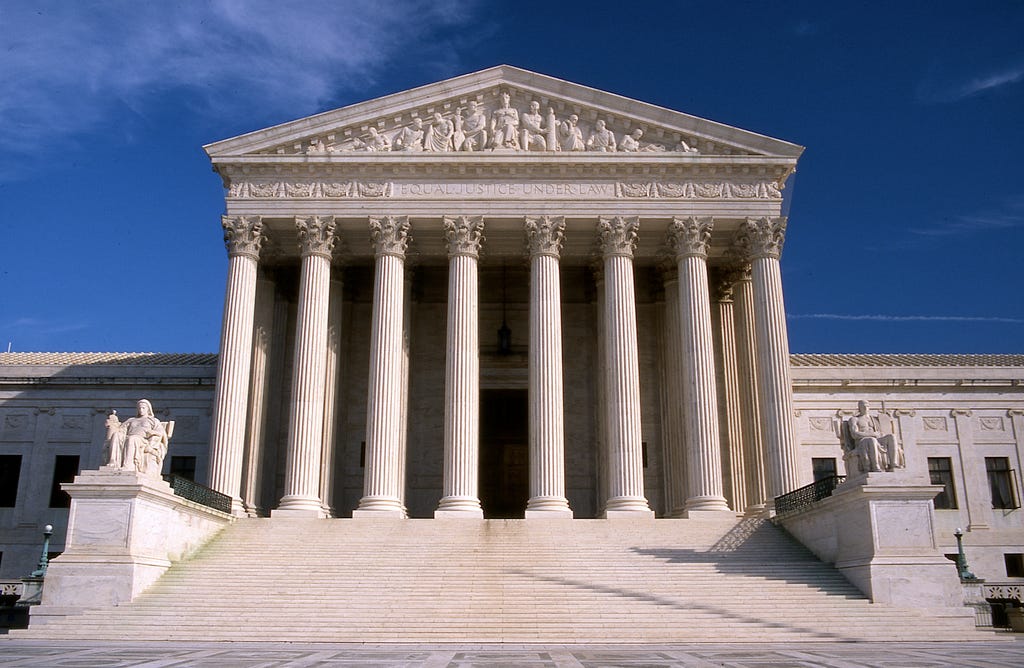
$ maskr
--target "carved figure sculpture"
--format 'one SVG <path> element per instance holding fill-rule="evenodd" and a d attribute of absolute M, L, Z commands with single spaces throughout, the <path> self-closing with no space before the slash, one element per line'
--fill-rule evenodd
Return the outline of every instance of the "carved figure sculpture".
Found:
<path fill-rule="evenodd" d="M 415 118 L 412 125 L 404 128 L 399 132 L 395 139 L 394 146 L 395 150 L 402 151 L 420 151 L 424 150 L 423 141 L 424 136 L 423 125 L 421 118 Z"/>
<path fill-rule="evenodd" d="M 675 151 L 681 152 L 694 153 L 700 152 L 695 148 L 689 146 L 684 139 L 681 138 L 679 142 L 675 148 Z"/>
<path fill-rule="evenodd" d="M 597 120 L 594 131 L 590 134 L 586 144 L 586 150 L 604 152 L 616 152 L 616 142 L 614 133 L 606 128 L 606 124 L 604 120 Z"/>
<path fill-rule="evenodd" d="M 483 111 L 476 101 L 469 101 L 468 106 L 468 116 L 461 123 L 461 132 L 463 136 L 459 150 L 466 151 L 483 150 L 487 145 L 487 122 Z M 459 131 L 459 125 L 457 121 L 456 130 Z"/>
<path fill-rule="evenodd" d="M 528 112 L 522 115 L 522 134 L 521 147 L 526 150 L 547 150 L 546 131 L 538 102 L 534 101 L 530 103 Z"/>
<path fill-rule="evenodd" d="M 619 146 L 619 150 L 625 152 L 635 152 L 640 151 L 640 143 L 639 141 L 643 134 L 643 132 L 640 128 L 636 128 L 628 134 L 623 136 L 622 140 Z"/>
<path fill-rule="evenodd" d="M 428 151 L 439 152 L 446 152 L 454 150 L 453 142 L 454 126 L 451 121 L 444 119 L 440 113 L 434 113 L 432 123 L 427 133 L 426 139 L 424 143 L 424 149 Z"/>
<path fill-rule="evenodd" d="M 510 95 L 506 92 L 501 92 L 502 106 L 493 112 L 491 124 L 492 147 L 496 149 L 504 148 L 519 149 L 519 112 L 510 106 Z"/>
<path fill-rule="evenodd" d="M 153 477 L 159 477 L 167 450 L 169 439 L 173 433 L 174 421 L 162 422 L 154 416 L 152 405 L 147 399 L 140 399 L 137 403 L 137 416 L 121 422 L 114 411 L 108 417 L 105 423 L 107 432 L 106 445 L 108 452 L 108 466 L 134 471 Z"/>
<path fill-rule="evenodd" d="M 585 150 L 585 146 L 581 130 L 578 126 L 579 117 L 575 114 L 571 114 L 567 120 L 563 121 L 559 124 L 559 138 L 560 150 L 565 151 L 581 151 Z"/>
<path fill-rule="evenodd" d="M 838 435 L 842 444 L 848 474 L 853 475 L 860 473 L 888 471 L 905 468 L 905 458 L 903 449 L 896 436 L 892 416 L 883 411 L 875 416 L 870 415 L 868 402 L 861 399 L 858 403 L 858 414 L 838 423 Z"/>

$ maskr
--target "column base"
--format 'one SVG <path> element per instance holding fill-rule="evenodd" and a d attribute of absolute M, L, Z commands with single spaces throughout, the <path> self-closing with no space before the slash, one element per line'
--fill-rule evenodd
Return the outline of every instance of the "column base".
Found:
<path fill-rule="evenodd" d="M 628 519 L 632 520 L 645 518 L 654 519 L 655 515 L 654 510 L 643 510 L 639 509 L 633 510 L 622 510 L 606 509 L 603 514 L 603 519 Z"/>
<path fill-rule="evenodd" d="M 734 519 L 741 516 L 728 508 L 724 510 L 685 510 L 682 517 L 686 519 L 724 519 L 729 518 Z"/>
<path fill-rule="evenodd" d="M 571 518 L 573 515 L 567 500 L 564 496 L 535 496 L 530 498 L 526 510 L 526 517 L 561 516 L 567 516 Z"/>
<path fill-rule="evenodd" d="M 654 515 L 647 501 L 644 497 L 622 496 L 609 498 L 605 506 L 604 517 L 610 517 L 612 513 L 637 513 Z"/>
<path fill-rule="evenodd" d="M 326 517 L 321 506 L 319 499 L 311 499 L 295 496 L 286 496 L 281 499 L 279 507 L 271 510 L 271 517 L 301 517 L 322 519 Z"/>
<path fill-rule="evenodd" d="M 725 498 L 720 496 L 695 496 L 687 499 L 684 506 L 684 511 L 687 515 L 693 512 L 727 512 L 732 513 Z"/>
<path fill-rule="evenodd" d="M 373 519 L 380 518 L 407 519 L 407 515 L 404 510 L 384 509 L 361 509 L 357 508 L 352 511 L 352 519 Z"/>
<path fill-rule="evenodd" d="M 567 508 L 563 510 L 555 509 L 538 509 L 532 510 L 527 508 L 525 512 L 525 519 L 573 519 L 573 512 Z"/>
<path fill-rule="evenodd" d="M 478 498 L 465 496 L 450 496 L 442 498 L 434 514 L 434 518 L 443 517 L 472 518 L 483 518 L 483 512 Z"/>
<path fill-rule="evenodd" d="M 353 512 L 353 517 L 357 517 L 357 513 L 362 516 L 398 516 L 403 518 L 407 516 L 403 505 L 397 497 L 383 496 L 364 496 L 360 501 L 358 506 Z"/>

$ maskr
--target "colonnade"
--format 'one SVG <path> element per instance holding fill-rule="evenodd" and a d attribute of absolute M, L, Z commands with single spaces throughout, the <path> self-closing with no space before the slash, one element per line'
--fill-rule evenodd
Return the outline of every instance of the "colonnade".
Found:
<path fill-rule="evenodd" d="M 730 244 L 731 271 L 718 275 L 713 315 L 707 256 L 714 222 L 710 218 L 678 217 L 669 224 L 665 243 L 672 260 L 664 275 L 666 300 L 663 355 L 662 408 L 667 515 L 691 518 L 705 513 L 762 512 L 769 499 L 797 487 L 788 348 L 779 264 L 786 219 L 753 217 L 742 221 Z M 337 239 L 335 219 L 329 215 L 295 218 L 301 263 L 283 495 L 272 514 L 322 517 L 330 513 L 334 390 L 337 384 L 340 322 L 341 280 L 331 276 L 331 255 Z M 638 217 L 599 217 L 595 234 L 601 253 L 597 265 L 600 373 L 597 412 L 605 475 L 601 485 L 605 517 L 652 515 L 644 490 L 634 259 L 639 223 Z M 363 494 L 353 516 L 406 516 L 405 500 L 410 280 L 405 264 L 410 226 L 406 216 L 369 217 L 368 226 L 375 257 Z M 241 515 L 257 511 L 241 497 L 254 492 L 252 474 L 242 475 L 248 425 L 251 449 L 260 448 L 260 416 L 248 414 L 250 391 L 264 395 L 269 381 L 266 332 L 256 327 L 257 271 L 265 229 L 259 216 L 223 217 L 229 267 L 211 438 L 210 486 L 232 498 L 232 513 Z M 434 516 L 482 518 L 478 487 L 480 406 L 478 265 L 486 221 L 480 216 L 445 216 L 442 224 L 448 259 L 448 304 L 445 361 L 443 494 Z M 529 497 L 525 517 L 573 517 L 566 495 L 561 314 L 559 269 L 566 222 L 560 216 L 526 216 L 523 222 L 530 262 L 529 429 Z M 723 485 L 721 432 L 730 434 L 727 456 L 733 476 L 729 495 L 736 507 L 730 510 Z M 725 382 L 726 414 L 719 412 L 719 379 Z M 716 330 L 720 360 L 727 370 L 716 373 Z"/>

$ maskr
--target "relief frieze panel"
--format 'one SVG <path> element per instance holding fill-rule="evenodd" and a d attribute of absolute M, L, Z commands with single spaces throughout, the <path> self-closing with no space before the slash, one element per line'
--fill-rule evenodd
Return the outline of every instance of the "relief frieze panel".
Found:
<path fill-rule="evenodd" d="M 779 200 L 783 197 L 779 186 L 773 181 L 742 182 L 698 180 L 674 181 L 589 181 L 582 180 L 478 181 L 383 181 L 353 180 L 349 181 L 327 180 L 278 180 L 270 181 L 242 179 L 232 182 L 228 192 L 228 199 L 365 199 L 384 198 L 417 199 L 471 198 L 490 199 L 512 198 L 619 199 L 752 200 Z"/>

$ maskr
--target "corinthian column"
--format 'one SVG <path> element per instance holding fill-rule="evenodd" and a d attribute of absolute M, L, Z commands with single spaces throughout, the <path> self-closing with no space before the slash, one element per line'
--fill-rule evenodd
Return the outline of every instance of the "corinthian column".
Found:
<path fill-rule="evenodd" d="M 370 218 L 370 233 L 376 255 L 371 334 L 367 412 L 366 457 L 364 479 L 364 494 L 352 516 L 379 515 L 406 517 L 402 499 L 403 461 L 402 452 L 402 400 L 404 292 L 404 265 L 410 225 L 407 216 Z"/>
<path fill-rule="evenodd" d="M 333 217 L 313 216 L 295 219 L 302 258 L 288 435 L 284 495 L 272 515 L 298 515 L 324 517 L 320 494 L 320 486 L 328 332 L 329 294 L 331 255 L 335 242 Z"/>
<path fill-rule="evenodd" d="M 734 271 L 713 272 L 711 284 L 713 304 L 712 323 L 716 338 L 716 355 L 720 413 L 720 430 L 722 445 L 723 485 L 728 479 L 727 496 L 734 511 L 743 512 L 747 507 L 742 438 L 742 422 L 739 395 L 739 380 L 737 366 L 734 299 L 734 282 L 739 272 Z"/>
<path fill-rule="evenodd" d="M 680 333 L 683 343 L 683 401 L 685 407 L 685 436 L 688 478 L 687 483 L 686 516 L 692 516 L 696 513 L 729 511 L 723 492 L 713 344 L 706 260 L 712 225 L 711 219 L 674 218 L 669 227 L 668 242 L 676 259 L 679 281 L 680 315 Z"/>
<path fill-rule="evenodd" d="M 685 432 L 684 417 L 682 359 L 684 355 L 681 323 L 678 269 L 674 260 L 661 268 L 664 282 L 665 315 L 663 330 L 662 392 L 663 398 L 662 433 L 665 468 L 664 476 L 666 505 L 665 512 L 668 517 L 684 517 L 686 494 L 686 466 L 684 436 Z"/>
<path fill-rule="evenodd" d="M 573 517 L 565 493 L 562 365 L 559 268 L 559 259 L 564 233 L 564 219 L 560 217 L 527 217 L 525 226 L 531 263 L 529 375 L 529 440 L 530 496 L 525 517 Z"/>
<path fill-rule="evenodd" d="M 793 403 L 787 330 L 779 260 L 785 236 L 786 218 L 747 218 L 741 229 L 739 240 L 751 259 L 757 355 L 757 374 L 763 436 L 766 453 L 766 473 L 770 503 L 778 496 L 799 487 L 796 460 L 796 442 L 793 423 Z"/>
<path fill-rule="evenodd" d="M 224 238 L 229 257 L 229 262 L 210 441 L 210 487 L 232 498 L 232 515 L 243 516 L 245 511 L 240 495 L 240 490 L 253 333 L 258 258 L 262 239 L 262 222 L 259 216 L 244 217 L 222 216 Z"/>
<path fill-rule="evenodd" d="M 483 217 L 444 217 L 445 236 L 448 244 L 449 268 L 445 392 L 444 451 L 444 494 L 434 516 L 483 517 L 478 494 L 479 440 L 479 355 L 478 332 L 478 255 L 483 239 Z"/>
<path fill-rule="evenodd" d="M 754 325 L 754 302 L 750 266 L 744 263 L 736 272 L 734 283 L 734 308 L 736 339 L 736 352 L 742 432 L 744 469 L 746 484 L 746 497 L 747 505 L 745 511 L 748 516 L 757 516 L 765 511 L 766 490 L 764 468 L 764 452 L 760 420 L 759 397 L 757 378 L 756 347 L 756 329 Z"/>
<path fill-rule="evenodd" d="M 629 516 L 636 514 L 653 516 L 644 494 L 638 356 L 635 297 L 632 260 L 639 222 L 636 217 L 601 217 L 598 224 L 598 232 L 604 264 L 605 295 L 604 299 L 606 436 L 608 451 L 608 497 L 604 513 L 605 517 Z"/>
<path fill-rule="evenodd" d="M 337 414 L 341 348 L 343 282 L 339 267 L 335 276 L 330 282 L 329 294 L 327 346 L 326 350 L 324 408 L 320 482 L 319 486 L 322 510 L 327 517 L 335 517 L 333 493 L 334 487 L 334 472 L 338 415 Z"/>

